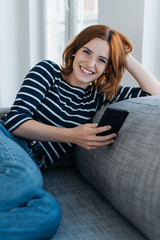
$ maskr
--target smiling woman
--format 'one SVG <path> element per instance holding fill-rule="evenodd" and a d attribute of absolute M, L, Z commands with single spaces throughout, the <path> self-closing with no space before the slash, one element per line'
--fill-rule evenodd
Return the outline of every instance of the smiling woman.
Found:
<path fill-rule="evenodd" d="M 87 88 L 88 85 L 93 82 L 97 80 L 105 71 L 109 62 L 110 56 L 110 46 L 108 42 L 99 38 L 95 38 L 93 39 L 87 43 L 81 48 L 73 55 L 74 59 L 73 64 L 73 71 L 68 75 L 63 75 L 64 79 L 66 79 L 70 84 L 74 86 L 78 86 L 82 88 Z"/>
<path fill-rule="evenodd" d="M 63 57 L 62 73 L 68 81 L 70 74 L 73 75 L 74 74 L 73 67 L 76 67 L 77 57 L 75 56 L 85 50 L 85 54 L 80 55 L 80 62 L 81 57 L 85 56 L 85 60 L 90 64 L 97 64 L 93 67 L 98 67 L 98 72 L 83 65 L 82 66 L 88 70 L 92 70 L 93 74 L 93 78 L 91 77 L 86 86 L 91 82 L 104 92 L 109 99 L 115 95 L 117 91 L 123 76 L 126 56 L 131 52 L 133 48 L 131 43 L 125 35 L 104 25 L 94 25 L 86 28 L 79 33 L 68 45 L 63 53 L 62 59 Z M 71 84 L 74 84 L 73 80 Z M 80 66 L 82 65 L 79 63 Z"/>
<path fill-rule="evenodd" d="M 5 239 L 25 239 L 31 236 L 31 239 L 46 239 L 55 234 L 61 220 L 61 213 L 59 205 L 52 195 L 44 191 L 42 184 L 42 178 L 39 168 L 44 169 L 48 168 L 61 158 L 63 154 L 70 150 L 74 144 L 89 150 L 107 146 L 114 143 L 116 135 L 115 133 L 108 134 L 104 136 L 97 136 L 101 133 L 110 130 L 111 126 L 107 125 L 99 128 L 97 123 L 91 123 L 93 117 L 98 110 L 105 106 L 125 99 L 144 96 L 148 96 L 148 93 L 160 95 L 160 84 L 156 78 L 146 70 L 131 55 L 132 45 L 128 39 L 123 34 L 104 25 L 94 25 L 85 29 L 77 35 L 65 49 L 63 55 L 63 66 L 61 67 L 54 62 L 49 60 L 45 60 L 40 62 L 33 67 L 26 76 L 22 85 L 11 108 L 2 125 L 0 123 L 0 152 L 1 166 L 6 171 L 1 171 L 0 178 L 0 204 L 3 221 L 3 227 L 0 223 L 0 235 Z M 120 86 L 124 70 L 128 70 L 139 84 L 141 86 L 137 88 Z M 17 215 L 20 222 L 21 229 L 16 226 Z M 12 228 L 8 229 L 8 223 L 12 218 L 11 227 Z M 8 178 L 5 172 L 13 174 Z M 31 221 L 32 218 L 40 220 Z"/>

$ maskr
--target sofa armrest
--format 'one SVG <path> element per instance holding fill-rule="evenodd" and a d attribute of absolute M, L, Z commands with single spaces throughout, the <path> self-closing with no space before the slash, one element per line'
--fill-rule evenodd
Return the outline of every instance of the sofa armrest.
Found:
<path fill-rule="evenodd" d="M 4 118 L 9 111 L 9 108 L 0 108 L 0 119 Z"/>
<path fill-rule="evenodd" d="M 147 237 L 151 240 L 160 240 L 160 157 L 160 149 L 159 145 L 160 141 L 160 97 L 155 97 L 151 96 L 141 98 L 131 99 L 112 104 L 112 107 L 124 109 L 129 111 L 129 114 L 124 124 L 117 135 L 115 143 L 110 146 L 107 146 L 96 150 L 88 151 L 78 147 L 75 148 L 75 162 L 79 170 L 89 183 L 95 187 L 118 211 L 132 223 Z M 105 109 L 105 108 L 98 113 L 97 113 L 93 120 L 94 122 L 98 122 Z"/>

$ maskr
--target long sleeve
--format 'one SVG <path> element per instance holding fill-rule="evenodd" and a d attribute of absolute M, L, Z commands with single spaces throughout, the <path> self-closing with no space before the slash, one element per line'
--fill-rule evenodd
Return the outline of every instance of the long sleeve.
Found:
<path fill-rule="evenodd" d="M 120 101 L 130 99 L 128 98 L 133 98 L 142 97 L 149 96 L 150 94 L 146 92 L 145 92 L 139 87 L 134 87 L 120 86 L 119 90 L 118 91 L 117 95 L 112 101 L 112 103 Z"/>
<path fill-rule="evenodd" d="M 10 131 L 14 130 L 26 121 L 33 119 L 34 119 L 34 115 L 37 110 L 38 107 L 41 103 L 45 97 L 47 92 L 51 87 L 54 83 L 53 74 L 54 68 L 53 70 L 53 65 L 52 63 L 51 65 L 49 61 L 42 61 L 32 68 L 25 78 L 20 90 L 18 93 L 14 103 L 4 123 L 5 127 Z"/>

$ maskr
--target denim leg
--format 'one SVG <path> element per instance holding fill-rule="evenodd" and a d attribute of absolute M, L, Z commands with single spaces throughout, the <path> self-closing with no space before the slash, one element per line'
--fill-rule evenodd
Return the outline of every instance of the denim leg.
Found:
<path fill-rule="evenodd" d="M 19 144 L 16 143 L 21 140 L 14 137 L 0 124 L 0 191 L 1 189 L 0 198 L 0 239 L 7 240 L 33 240 L 45 239 L 52 236 L 56 232 L 61 220 L 61 212 L 59 204 L 51 194 L 42 189 L 43 184 L 42 177 L 40 170 L 33 160 L 20 145 L 24 144 L 23 141 Z"/>
<path fill-rule="evenodd" d="M 28 201 L 23 205 L 10 210 L 6 212 L 0 212 L 0 239 L 7 240 L 43 240 L 51 238 L 56 232 L 61 222 L 61 210 L 59 205 L 55 198 L 54 198 L 48 193 L 39 188 L 39 190 L 33 199 Z"/>

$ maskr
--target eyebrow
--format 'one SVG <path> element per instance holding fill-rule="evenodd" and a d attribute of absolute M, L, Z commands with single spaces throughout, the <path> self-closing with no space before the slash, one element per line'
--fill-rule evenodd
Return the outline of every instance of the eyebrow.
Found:
<path fill-rule="evenodd" d="M 82 48 L 87 49 L 90 53 L 94 53 L 87 47 L 84 47 Z M 109 61 L 109 59 L 107 59 L 107 58 L 103 56 L 98 56 L 101 58 L 106 59 L 104 60 Z"/>

